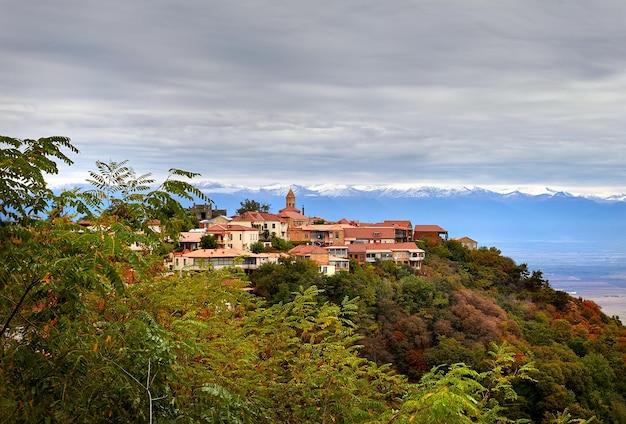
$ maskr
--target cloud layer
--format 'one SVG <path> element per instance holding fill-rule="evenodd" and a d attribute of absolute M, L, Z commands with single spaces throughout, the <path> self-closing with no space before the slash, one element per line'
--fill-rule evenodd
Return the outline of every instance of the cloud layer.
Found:
<path fill-rule="evenodd" d="M 280 181 L 297 184 L 380 184 L 399 183 L 495 186 L 547 186 L 577 191 L 626 192 L 626 25 L 626 3 L 619 1 L 480 1 L 430 0 L 383 2 L 356 0 L 304 2 L 270 1 L 112 1 L 98 3 L 66 0 L 50 3 L 25 0 L 4 5 L 0 20 L 0 121 L 2 134 L 20 138 L 60 135 L 69 136 L 82 153 L 56 180 L 81 182 L 96 160 L 129 160 L 138 173 L 151 172 L 158 175 L 173 167 L 199 172 L 207 179 L 256 186 Z"/>

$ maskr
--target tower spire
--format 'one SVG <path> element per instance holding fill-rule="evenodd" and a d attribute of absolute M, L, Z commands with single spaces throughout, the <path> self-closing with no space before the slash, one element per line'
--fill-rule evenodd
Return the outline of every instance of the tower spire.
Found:
<path fill-rule="evenodd" d="M 286 199 L 286 207 L 290 207 L 295 208 L 296 200 L 295 195 L 291 187 L 291 185 L 288 194 L 287 192 Z"/>

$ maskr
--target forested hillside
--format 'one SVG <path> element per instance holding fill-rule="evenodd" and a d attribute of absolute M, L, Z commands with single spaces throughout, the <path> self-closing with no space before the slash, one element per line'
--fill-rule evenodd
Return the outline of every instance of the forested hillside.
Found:
<path fill-rule="evenodd" d="M 177 199 L 203 197 L 187 180 L 193 173 L 171 169 L 169 179 L 156 185 L 149 174 L 138 175 L 124 162 L 97 163 L 89 179 L 94 188 L 54 194 L 45 184 L 44 174 L 58 172 L 55 161 L 72 162 L 64 151 L 76 152 L 68 139 L 59 137 L 23 141 L 3 136 L 0 164 L 3 176 L 0 182 L 0 343 L 0 422 L 23 423 L 115 422 L 252 423 L 383 423 L 626 422 L 626 330 L 617 319 L 605 316 L 594 303 L 552 289 L 540 271 L 512 261 L 495 248 L 468 251 L 455 241 L 419 246 L 427 252 L 421 273 L 386 262 L 361 267 L 352 262 L 350 271 L 327 277 L 319 275 L 315 263 L 291 257 L 246 275 L 240 269 L 172 275 L 162 269 L 163 255 L 173 248 L 172 237 L 190 225 L 188 215 Z M 154 231 L 155 218 L 164 225 L 164 232 Z M 89 220 L 90 227 L 78 225 L 78 220 Z"/>

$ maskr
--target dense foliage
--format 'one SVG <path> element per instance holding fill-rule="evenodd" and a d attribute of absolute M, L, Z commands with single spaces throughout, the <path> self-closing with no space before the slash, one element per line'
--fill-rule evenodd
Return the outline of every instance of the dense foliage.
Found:
<path fill-rule="evenodd" d="M 98 162 L 89 177 L 94 189 L 69 191 L 57 196 L 45 184 L 44 174 L 58 172 L 54 160 L 72 163 L 62 150 L 77 153 L 67 138 L 53 137 L 34 141 L 2 137 L 0 153 L 0 251 L 0 422 L 33 423 L 99 422 L 272 423 L 328 422 L 381 423 L 626 422 L 626 331 L 618 319 L 605 316 L 595 303 L 552 289 L 541 273 L 504 257 L 495 247 L 470 251 L 453 241 L 419 246 L 428 252 L 421 273 L 389 262 L 360 266 L 353 262 L 349 272 L 328 277 L 320 275 L 314 262 L 292 258 L 265 265 L 248 276 L 238 269 L 171 276 L 162 271 L 163 244 L 188 224 L 189 216 L 177 199 L 204 198 L 186 179 L 197 175 L 175 169 L 156 189 L 151 174 L 136 175 L 126 162 Z M 256 295 L 241 289 L 254 286 Z"/>

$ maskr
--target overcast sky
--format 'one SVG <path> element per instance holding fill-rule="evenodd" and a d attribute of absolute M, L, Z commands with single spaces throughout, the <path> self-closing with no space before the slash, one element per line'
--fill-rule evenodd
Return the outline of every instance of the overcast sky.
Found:
<path fill-rule="evenodd" d="M 574 192 L 625 193 L 626 187 L 626 3 L 622 0 L 481 0 L 377 1 L 362 0 L 282 1 L 142 0 L 75 1 L 2 0 L 0 18 L 0 134 L 23 139 L 57 135 L 69 136 L 80 152 L 53 182 L 83 182 L 96 160 L 128 161 L 138 173 L 162 174 L 171 167 L 202 173 L 202 180 L 254 186 L 278 183 L 310 185 L 327 184 L 389 184 L 498 187 L 547 187 Z"/>

